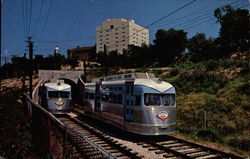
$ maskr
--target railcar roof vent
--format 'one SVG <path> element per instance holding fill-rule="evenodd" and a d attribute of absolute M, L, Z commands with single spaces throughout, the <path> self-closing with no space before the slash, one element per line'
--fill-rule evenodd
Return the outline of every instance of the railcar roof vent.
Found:
<path fill-rule="evenodd" d="M 109 81 L 120 80 L 135 79 L 154 79 L 156 78 L 154 74 L 152 73 L 140 73 L 136 72 L 138 73 L 133 73 L 123 74 L 110 76 L 99 78 L 94 79 L 93 78 L 92 83 L 95 83 L 102 80 L 103 81 Z"/>

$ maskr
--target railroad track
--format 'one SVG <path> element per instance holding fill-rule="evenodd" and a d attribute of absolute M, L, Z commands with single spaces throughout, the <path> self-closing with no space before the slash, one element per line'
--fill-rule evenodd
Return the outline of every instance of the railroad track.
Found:
<path fill-rule="evenodd" d="M 69 127 L 80 133 L 81 135 L 85 136 L 85 138 L 98 145 L 100 149 L 97 149 L 93 148 L 90 144 L 86 144 L 76 136 L 74 138 L 74 134 L 70 135 L 75 144 L 73 145 L 79 150 L 77 151 L 82 152 L 82 155 L 86 157 L 87 154 L 88 158 L 111 158 L 126 159 L 130 159 L 130 158 L 134 159 L 138 159 L 143 157 L 144 156 L 139 156 L 138 153 L 134 152 L 130 149 L 123 145 L 118 143 L 109 136 L 94 128 L 80 120 L 76 118 L 68 116 L 69 115 L 60 115 L 56 117 L 63 123 Z M 86 148 L 89 151 L 85 152 Z M 83 147 L 83 146 L 87 146 L 88 147 Z M 106 154 L 107 155 L 103 155 L 101 154 Z M 104 150 L 100 152 L 100 150 Z"/>
<path fill-rule="evenodd" d="M 174 158 L 195 159 L 217 159 L 215 158 L 222 159 L 244 159 L 241 157 L 237 156 L 233 154 L 227 153 L 217 150 L 201 145 L 193 143 L 177 138 L 170 136 L 147 137 L 139 135 L 134 134 L 134 135 L 129 134 L 129 137 L 126 133 L 122 133 L 118 132 L 121 137 L 121 138 L 125 138 L 125 140 L 129 138 L 134 142 L 136 142 L 138 146 L 147 149 L 147 150 L 159 155 L 159 158 Z M 83 112 L 79 113 L 79 108 L 73 111 L 79 115 Z M 95 121 L 96 125 L 103 125 L 103 123 L 96 123 Z M 85 122 L 87 122 L 88 118 L 84 118 Z M 98 126 L 98 128 L 102 127 L 104 126 Z M 106 124 L 105 127 L 107 127 Z"/>
<path fill-rule="evenodd" d="M 146 139 L 145 141 L 137 143 L 137 144 L 149 149 L 151 151 L 155 151 L 155 153 L 160 154 L 164 157 L 167 158 L 173 158 L 178 157 L 176 158 L 193 159 L 242 159 L 244 158 L 227 153 L 207 147 L 193 143 L 184 140 L 169 136 L 162 136 L 155 139 Z"/>

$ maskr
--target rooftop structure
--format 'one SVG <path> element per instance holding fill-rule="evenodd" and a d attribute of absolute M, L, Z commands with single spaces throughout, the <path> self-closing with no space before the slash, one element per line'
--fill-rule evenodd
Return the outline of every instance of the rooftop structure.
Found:
<path fill-rule="evenodd" d="M 96 50 L 95 46 L 86 47 L 80 46 L 75 47 L 77 48 L 69 49 L 67 50 L 67 54 L 68 58 L 75 59 L 79 61 L 92 61 L 95 57 Z"/>

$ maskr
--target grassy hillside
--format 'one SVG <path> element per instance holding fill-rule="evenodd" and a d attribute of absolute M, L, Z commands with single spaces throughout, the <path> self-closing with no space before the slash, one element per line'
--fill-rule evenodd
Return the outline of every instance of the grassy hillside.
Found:
<path fill-rule="evenodd" d="M 173 84 L 177 91 L 177 128 L 178 132 L 185 134 L 194 138 L 199 138 L 204 140 L 220 142 L 224 144 L 244 151 L 248 151 L 248 146 L 250 145 L 249 130 L 250 106 L 249 97 L 250 88 L 249 83 L 248 64 L 247 60 L 237 59 L 223 59 L 219 60 L 212 60 L 195 64 L 187 61 L 175 64 L 170 72 L 164 75 L 160 72 L 157 73 L 161 78 Z"/>

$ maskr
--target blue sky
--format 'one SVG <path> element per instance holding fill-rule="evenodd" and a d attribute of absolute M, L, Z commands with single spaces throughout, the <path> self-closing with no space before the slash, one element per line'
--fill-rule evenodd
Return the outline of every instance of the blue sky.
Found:
<path fill-rule="evenodd" d="M 34 41 L 34 54 L 48 55 L 53 53 L 53 48 L 58 45 L 61 53 L 66 55 L 66 50 L 78 46 L 90 46 L 95 45 L 95 28 L 101 24 L 106 18 L 117 18 L 134 19 L 136 23 L 144 27 L 162 17 L 192 1 L 193 0 L 1 0 L 2 5 L 1 42 L 1 50 L 2 56 L 6 56 L 10 57 L 14 55 L 21 56 L 25 53 L 26 45 L 25 41 L 28 36 L 32 36 Z M 150 43 L 154 38 L 155 32 L 159 29 L 168 29 L 172 28 L 179 29 L 183 29 L 188 33 L 188 37 L 191 37 L 197 33 L 205 33 L 209 37 L 217 37 L 220 26 L 216 22 L 216 20 L 213 16 L 213 10 L 223 5 L 230 4 L 235 7 L 242 7 L 249 10 L 249 4 L 248 0 L 196 0 L 195 2 L 172 15 L 164 19 L 158 23 L 148 28 L 150 32 Z"/>

